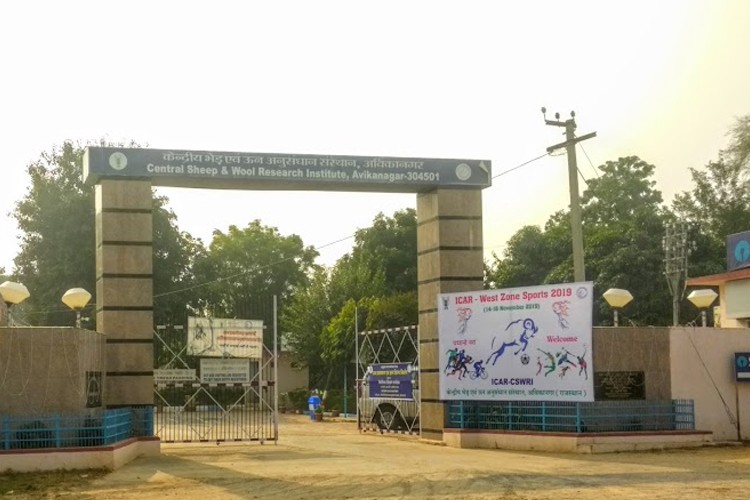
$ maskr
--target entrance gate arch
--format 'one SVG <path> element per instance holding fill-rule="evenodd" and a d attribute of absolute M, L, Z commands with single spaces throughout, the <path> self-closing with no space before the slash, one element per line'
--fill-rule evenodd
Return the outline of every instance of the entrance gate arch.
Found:
<path fill-rule="evenodd" d="M 108 407 L 153 406 L 153 336 L 152 186 L 228 189 L 359 191 L 415 193 L 417 197 L 418 294 L 420 341 L 420 398 L 422 438 L 441 440 L 445 414 L 438 390 L 438 359 L 437 296 L 441 293 L 469 291 L 481 288 L 483 279 L 483 250 L 481 190 L 491 185 L 491 161 L 475 160 L 249 153 L 129 148 L 88 147 L 84 154 L 83 181 L 95 189 L 97 263 L 96 316 L 97 331 L 107 334 L 106 352 L 105 401 Z"/>

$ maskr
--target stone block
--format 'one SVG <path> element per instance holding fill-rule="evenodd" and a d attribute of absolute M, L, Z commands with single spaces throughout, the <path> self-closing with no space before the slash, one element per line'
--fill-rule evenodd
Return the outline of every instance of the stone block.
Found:
<path fill-rule="evenodd" d="M 472 248 L 477 247 L 481 248 L 483 241 L 482 222 L 481 218 L 453 218 L 449 219 L 433 219 L 417 226 L 417 235 L 418 247 L 420 253 L 432 251 L 441 247 Z"/>
<path fill-rule="evenodd" d="M 475 250 L 457 250 L 445 249 L 435 252 L 419 255 L 418 260 L 418 277 L 419 281 L 429 280 L 439 278 L 444 278 L 459 277 L 463 278 L 470 277 L 478 277 L 480 284 L 480 289 L 484 270 L 482 249 L 480 247 Z"/>
<path fill-rule="evenodd" d="M 153 275 L 153 250 L 152 246 L 109 245 L 105 244 L 98 248 L 96 257 L 97 263 L 97 278 L 105 274 L 138 274 Z"/>
<path fill-rule="evenodd" d="M 96 317 L 97 325 L 97 331 L 105 333 L 109 336 L 117 338 L 132 339 L 149 339 L 153 337 L 153 311 L 119 311 L 99 310 Z"/>
<path fill-rule="evenodd" d="M 142 278 L 123 278 L 113 277 L 99 278 L 97 281 L 97 311 L 106 307 L 153 307 L 153 280 L 151 276 Z"/>
<path fill-rule="evenodd" d="M 105 380 L 105 405 L 110 406 L 153 405 L 154 401 L 153 389 L 154 389 L 153 375 L 128 375 L 128 376 L 108 374 Z"/>
<path fill-rule="evenodd" d="M 420 396 L 422 399 L 433 400 L 439 399 L 439 380 L 440 372 L 423 372 L 420 373 Z M 428 368 L 420 366 L 420 370 Z"/>
<path fill-rule="evenodd" d="M 108 342 L 106 345 L 107 372 L 136 372 L 151 371 L 154 366 L 153 354 L 154 350 L 152 343 L 116 343 Z"/>
<path fill-rule="evenodd" d="M 439 352 L 436 348 L 438 343 L 424 343 L 420 344 L 420 369 L 440 369 L 439 360 Z"/>
<path fill-rule="evenodd" d="M 116 212 L 105 212 L 96 214 L 96 241 L 97 247 L 103 244 L 114 242 L 141 243 L 151 243 L 153 239 L 152 214 L 148 213 Z"/>
<path fill-rule="evenodd" d="M 150 181 L 134 180 L 117 180 L 103 179 L 95 186 L 95 205 L 97 214 L 106 209 L 124 209 L 151 210 L 153 205 L 151 185 Z"/>
<path fill-rule="evenodd" d="M 431 439 L 442 440 L 442 430 L 445 426 L 445 411 L 444 404 L 440 402 L 421 402 L 420 411 L 420 426 L 422 430 L 422 437 L 426 439 Z"/>
<path fill-rule="evenodd" d="M 482 214 L 482 195 L 481 190 L 439 189 L 438 190 L 418 195 L 417 200 L 418 222 L 426 221 L 439 216 L 453 215 L 470 216 L 477 216 L 481 218 Z"/>

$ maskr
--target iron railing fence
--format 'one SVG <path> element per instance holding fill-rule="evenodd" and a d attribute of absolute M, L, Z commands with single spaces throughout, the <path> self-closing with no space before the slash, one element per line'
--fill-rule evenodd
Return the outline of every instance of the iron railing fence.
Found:
<path fill-rule="evenodd" d="M 54 414 L 39 416 L 0 416 L 0 450 L 13 450 L 51 448 L 92 447 L 110 445 L 134 437 L 153 436 L 153 407 L 146 406 L 92 411 L 81 414 Z"/>
<path fill-rule="evenodd" d="M 447 406 L 449 428 L 495 430 L 583 433 L 695 430 L 694 405 L 692 400 L 669 400 L 667 401 L 606 401 L 584 402 L 500 401 L 493 402 L 475 401 L 451 401 Z"/>

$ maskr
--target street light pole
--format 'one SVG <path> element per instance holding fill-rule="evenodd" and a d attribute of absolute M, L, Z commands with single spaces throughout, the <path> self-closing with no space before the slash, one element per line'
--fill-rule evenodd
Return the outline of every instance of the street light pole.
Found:
<path fill-rule="evenodd" d="M 24 284 L 8 281 L 4 281 L 0 286 L 0 296 L 5 304 L 7 313 L 7 319 L 2 322 L 7 323 L 8 326 L 13 326 L 14 324 L 11 312 L 11 307 L 20 303 L 27 299 L 31 295 Z"/>
<path fill-rule="evenodd" d="M 619 323 L 618 310 L 622 308 L 632 301 L 633 297 L 631 293 L 627 290 L 614 288 L 609 288 L 603 295 L 603 297 L 608 304 L 614 310 L 614 327 L 618 327 Z"/>
<path fill-rule="evenodd" d="M 72 288 L 65 292 L 62 298 L 62 302 L 76 312 L 76 321 L 75 325 L 79 330 L 81 327 L 81 311 L 88 303 L 91 297 L 91 294 L 83 288 Z"/>

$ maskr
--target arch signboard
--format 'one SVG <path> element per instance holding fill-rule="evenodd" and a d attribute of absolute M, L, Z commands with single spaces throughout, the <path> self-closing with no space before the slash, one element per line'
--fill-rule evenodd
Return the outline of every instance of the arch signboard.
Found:
<path fill-rule="evenodd" d="M 126 148 L 89 147 L 85 153 L 83 165 L 85 183 L 94 184 L 101 178 L 148 179 L 156 186 L 245 189 L 399 192 L 423 192 L 438 188 L 468 188 L 481 189 L 491 185 L 491 162 L 486 160 L 472 160 L 316 155 L 222 152 Z"/>

